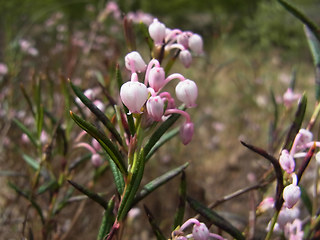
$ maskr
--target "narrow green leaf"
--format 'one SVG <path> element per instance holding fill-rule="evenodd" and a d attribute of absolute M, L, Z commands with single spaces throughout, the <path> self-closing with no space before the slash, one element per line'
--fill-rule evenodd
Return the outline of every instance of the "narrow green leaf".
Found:
<path fill-rule="evenodd" d="M 314 65 L 316 69 L 315 84 L 315 93 L 317 101 L 320 101 L 320 43 L 319 41 L 308 27 L 304 26 L 306 27 L 304 28 L 308 43 L 313 59 Z"/>
<path fill-rule="evenodd" d="M 27 154 L 23 154 L 22 156 L 26 163 L 32 168 L 36 171 L 38 171 L 40 167 L 40 166 L 39 162 L 34 159 L 28 155 Z"/>
<path fill-rule="evenodd" d="M 13 121 L 22 131 L 22 132 L 26 134 L 31 142 L 35 147 L 38 147 L 37 141 L 36 139 L 26 126 L 17 119 L 13 119 Z"/>
<path fill-rule="evenodd" d="M 49 190 L 53 191 L 59 188 L 59 185 L 57 181 L 55 180 L 57 179 L 51 179 L 51 180 L 45 183 L 38 188 L 37 194 L 42 194 L 47 191 Z"/>
<path fill-rule="evenodd" d="M 43 125 L 44 113 L 44 109 L 42 105 L 41 104 L 37 110 L 36 117 L 37 134 L 38 139 L 40 139 L 41 134 Z"/>
<path fill-rule="evenodd" d="M 223 218 L 218 214 L 214 211 L 201 204 L 201 203 L 195 200 L 188 196 L 187 195 L 187 200 L 192 209 L 193 209 L 197 212 L 202 216 L 204 217 L 213 224 L 228 233 L 233 237 L 238 240 L 245 240 L 245 238 L 240 231 L 236 228 L 229 222 Z"/>
<path fill-rule="evenodd" d="M 160 229 L 153 216 L 148 208 L 144 205 L 144 208 L 149 222 L 152 228 L 152 230 L 155 235 L 157 239 L 158 240 L 165 240 L 167 239 Z"/>
<path fill-rule="evenodd" d="M 120 221 L 123 220 L 132 206 L 133 201 L 142 179 L 145 165 L 145 160 L 144 162 L 145 156 L 144 151 L 142 148 L 136 161 L 134 161 L 132 168 L 132 175 L 130 180 L 130 175 L 128 176 L 127 181 L 129 182 L 127 187 L 121 200 L 120 207 L 119 207 L 117 219 Z"/>
<path fill-rule="evenodd" d="M 183 171 L 181 175 L 181 181 L 179 189 L 179 203 L 177 211 L 175 215 L 174 224 L 172 230 L 175 230 L 177 227 L 182 225 L 183 223 L 184 216 L 185 210 L 187 193 L 186 188 L 187 188 L 185 172 Z"/>
<path fill-rule="evenodd" d="M 146 161 L 148 161 L 155 152 L 164 144 L 170 140 L 174 137 L 179 133 L 180 127 L 177 127 L 172 130 L 164 134 L 159 140 L 152 148 L 146 157 Z"/>
<path fill-rule="evenodd" d="M 109 161 L 111 171 L 113 175 L 115 184 L 118 192 L 121 196 L 123 192 L 125 187 L 125 183 L 123 177 L 121 173 L 114 162 L 110 158 L 107 154 L 106 156 L 108 163 Z"/>
<path fill-rule="evenodd" d="M 71 180 L 67 180 L 71 185 L 79 191 L 81 192 L 100 205 L 105 209 L 107 209 L 108 205 L 104 198 L 103 198 L 97 194 L 89 190 L 83 186 L 74 182 Z"/>
<path fill-rule="evenodd" d="M 78 158 L 74 161 L 72 162 L 68 168 L 69 171 L 71 171 L 81 164 L 90 159 L 92 155 L 93 154 L 90 153 L 86 154 Z"/>
<path fill-rule="evenodd" d="M 28 194 L 22 190 L 17 186 L 13 183 L 12 182 L 8 182 L 8 186 L 13 189 L 17 193 L 27 199 L 35 209 L 39 215 L 42 223 L 44 224 L 45 220 L 43 215 L 41 207 L 40 207 L 34 199 L 29 196 L 29 194 Z"/>
<path fill-rule="evenodd" d="M 35 117 L 35 113 L 34 111 L 32 102 L 30 98 L 25 89 L 23 84 L 20 84 L 20 88 L 23 94 L 24 98 L 25 98 L 27 103 L 28 103 L 28 106 L 33 116 Z"/>
<path fill-rule="evenodd" d="M 304 93 L 302 97 L 300 100 L 297 110 L 295 114 L 295 118 L 291 126 L 287 135 L 285 143 L 283 147 L 283 149 L 291 149 L 295 136 L 296 136 L 300 129 L 305 115 L 307 103 L 307 98 L 305 94 Z"/>
<path fill-rule="evenodd" d="M 133 203 L 133 205 L 137 204 L 138 202 L 147 196 L 161 186 L 172 179 L 179 174 L 184 171 L 184 170 L 189 164 L 190 163 L 186 163 L 178 167 L 167 172 L 161 176 L 153 180 L 145 185 L 137 195 L 134 200 Z"/>
<path fill-rule="evenodd" d="M 64 207 L 68 205 L 69 202 L 68 201 L 71 197 L 74 191 L 74 188 L 72 187 L 70 187 L 67 192 L 64 196 L 62 200 L 57 204 L 53 211 L 53 216 L 58 214 Z"/>
<path fill-rule="evenodd" d="M 312 215 L 312 202 L 308 195 L 308 194 L 306 190 L 303 186 L 299 185 L 301 192 L 301 198 L 303 203 L 308 211 L 309 214 Z"/>
<path fill-rule="evenodd" d="M 118 141 L 120 145 L 123 145 L 123 143 L 120 135 L 114 126 L 106 115 L 96 106 L 83 94 L 81 90 L 70 81 L 71 88 L 72 88 L 74 92 L 79 98 L 90 110 L 104 125 L 112 134 L 117 141 Z"/>
<path fill-rule="evenodd" d="M 73 120 L 84 130 L 97 140 L 115 163 L 121 172 L 123 174 L 127 175 L 127 171 L 121 154 L 118 150 L 116 146 L 99 130 L 93 125 L 91 123 L 87 122 L 75 114 L 71 112 L 70 113 L 70 114 Z"/>
<path fill-rule="evenodd" d="M 179 114 L 172 114 L 169 118 L 159 126 L 157 130 L 153 133 L 145 147 L 145 153 L 147 157 L 150 151 L 155 145 L 165 132 L 177 121 L 180 116 Z"/>
<path fill-rule="evenodd" d="M 282 0 L 278 0 L 279 3 L 287 10 L 309 28 L 318 40 L 319 42 L 320 40 L 320 30 L 314 22 L 313 22 L 308 18 L 300 11 L 296 8 L 287 2 Z"/>
<path fill-rule="evenodd" d="M 107 209 L 105 210 L 101 224 L 99 230 L 97 238 L 97 240 L 103 240 L 110 230 L 111 226 L 112 226 L 115 219 L 114 214 L 113 216 L 114 202 L 115 204 L 114 200 L 115 196 L 114 196 L 109 200 Z"/>

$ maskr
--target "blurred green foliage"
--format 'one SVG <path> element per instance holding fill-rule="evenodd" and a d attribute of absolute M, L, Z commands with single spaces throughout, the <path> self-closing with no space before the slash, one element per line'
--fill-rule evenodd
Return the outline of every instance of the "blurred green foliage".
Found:
<path fill-rule="evenodd" d="M 188 0 L 173 0 L 169 1 L 157 0 L 115 0 L 119 5 L 123 12 L 142 10 L 153 15 L 166 23 L 167 27 L 174 26 L 179 26 L 183 29 L 190 29 L 201 34 L 210 41 L 216 38 L 231 39 L 237 41 L 242 45 L 257 48 L 264 50 L 273 47 L 298 50 L 301 44 L 305 44 L 305 38 L 303 33 L 301 24 L 288 13 L 278 4 L 276 0 L 204 0 L 200 1 Z M 107 0 L 12 0 L 8 1 L 0 1 L 0 27 L 3 33 L 0 37 L 0 53 L 4 45 L 21 35 L 25 35 L 34 23 L 41 23 L 53 13 L 59 11 L 65 13 L 69 26 L 78 23 L 89 23 L 88 12 L 86 8 L 89 4 L 95 7 L 95 13 L 105 6 Z M 320 17 L 318 13 L 320 8 L 320 4 L 319 0 L 287 0 L 299 8 L 316 23 L 320 23 Z"/>

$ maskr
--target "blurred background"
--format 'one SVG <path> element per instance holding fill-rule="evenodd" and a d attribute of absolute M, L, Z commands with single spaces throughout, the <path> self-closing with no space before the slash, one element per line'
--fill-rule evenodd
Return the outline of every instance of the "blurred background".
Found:
<path fill-rule="evenodd" d="M 159 151 L 147 167 L 144 183 L 185 162 L 191 163 L 187 170 L 188 194 L 204 203 L 209 204 L 232 192 L 255 183 L 269 167 L 268 163 L 252 154 L 239 143 L 240 139 L 271 150 L 278 149 L 270 143 L 269 129 L 274 117 L 272 91 L 279 104 L 294 75 L 296 80 L 295 91 L 308 93 L 310 107 L 306 116 L 310 116 L 315 101 L 313 92 L 314 76 L 313 65 L 302 24 L 290 14 L 275 0 L 205 0 L 201 1 L 187 0 L 164 1 L 160 0 L 115 0 L 121 11 L 121 16 L 106 17 L 103 13 L 108 0 L 11 0 L 0 2 L 0 61 L 8 66 L 10 77 L 0 78 L 0 108 L 1 150 L 0 158 L 1 170 L 8 170 L 28 174 L 20 152 L 29 152 L 29 147 L 20 139 L 21 131 L 11 124 L 12 117 L 17 117 L 25 122 L 30 114 L 19 87 L 22 83 L 28 93 L 33 94 L 34 73 L 41 75 L 46 81 L 43 85 L 43 92 L 47 97 L 42 103 L 48 110 L 64 120 L 67 104 L 63 97 L 60 76 L 68 77 L 84 89 L 97 86 L 97 82 L 102 82 L 111 95 L 117 90 L 113 81 L 115 63 L 123 64 L 123 58 L 128 51 L 122 28 L 122 16 L 142 11 L 156 17 L 168 27 L 191 31 L 202 35 L 204 40 L 205 56 L 196 57 L 190 69 L 185 69 L 178 61 L 171 72 L 177 71 L 197 82 L 199 89 L 198 107 L 190 111 L 196 125 L 194 140 L 186 148 L 176 139 Z M 0 235 L 4 239 L 21 239 L 23 220 L 26 214 L 27 202 L 5 186 L 8 178 L 23 188 L 24 176 L 4 176 L 0 177 L 2 189 L 0 199 Z M 95 238 L 102 215 L 100 209 L 92 202 L 86 200 L 85 207 L 76 223 L 71 222 L 71 216 L 75 213 L 79 203 L 74 203 L 56 219 L 67 229 L 70 224 L 75 224 L 66 239 Z M 178 178 L 148 197 L 144 202 L 154 214 L 161 227 L 169 237 L 171 231 L 170 227 L 178 200 Z M 253 197 L 247 194 L 220 205 L 216 209 L 230 218 L 242 228 L 246 223 L 250 206 L 247 200 Z M 154 239 L 140 204 L 141 213 L 134 217 L 124 235 L 124 239 Z M 291 0 L 292 3 L 320 26 L 320 0 Z M 147 49 L 141 29 L 135 26 L 136 47 L 144 53 Z M 95 185 L 95 191 L 103 191 L 110 188 L 111 178 L 107 176 Z M 90 164 L 84 167 L 91 174 L 79 173 L 76 180 L 85 184 L 92 176 Z M 292 109 L 282 124 L 288 124 L 294 113 Z M 185 218 L 194 216 L 194 212 L 188 210 Z M 257 193 L 255 199 L 257 204 L 263 195 Z M 106 95 L 100 99 L 107 101 Z"/>

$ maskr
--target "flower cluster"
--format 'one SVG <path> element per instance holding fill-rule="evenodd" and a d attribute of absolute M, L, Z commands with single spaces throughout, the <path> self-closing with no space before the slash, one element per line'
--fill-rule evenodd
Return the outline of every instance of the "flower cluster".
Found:
<path fill-rule="evenodd" d="M 147 66 L 138 52 L 134 51 L 126 55 L 125 60 L 126 68 L 131 71 L 131 81 L 124 83 L 120 90 L 120 97 L 125 106 L 129 109 L 130 113 L 142 113 L 142 107 L 146 104 L 147 115 L 154 121 L 161 121 L 163 117 L 175 113 L 181 114 L 185 117 L 186 121 L 181 128 L 180 135 L 183 143 L 188 144 L 191 140 L 193 133 L 193 123 L 191 122 L 189 114 L 181 110 L 176 108 L 174 99 L 169 92 L 163 92 L 161 91 L 166 84 L 175 79 L 179 79 L 179 83 L 176 86 L 175 90 L 177 98 L 188 108 L 196 106 L 195 102 L 198 94 L 198 89 L 196 83 L 190 79 L 186 79 L 183 75 L 176 73 L 170 75 L 166 78 L 164 69 L 160 65 L 159 61 L 155 59 L 152 59 Z M 137 73 L 140 73 L 145 71 L 144 83 L 139 82 Z"/>
<path fill-rule="evenodd" d="M 182 110 L 176 108 L 175 100 L 170 93 L 162 90 L 168 83 L 175 79 L 180 81 L 175 88 L 176 98 L 183 103 L 186 108 L 191 108 L 196 106 L 196 101 L 198 94 L 198 89 L 196 83 L 190 79 L 186 79 L 183 75 L 176 73 L 166 76 L 165 70 L 161 65 L 159 60 L 153 58 L 147 65 L 141 56 L 136 50 L 127 54 L 125 58 L 125 66 L 131 73 L 131 80 L 125 83 L 121 86 L 120 93 L 121 100 L 131 113 L 141 114 L 145 108 L 148 116 L 152 121 L 158 122 L 166 119 L 166 116 L 176 113 L 180 114 L 185 117 L 186 121 L 180 128 L 180 136 L 184 145 L 188 144 L 192 138 L 194 129 L 194 125 L 191 121 L 189 114 Z M 153 22 L 149 27 L 149 33 L 156 46 L 166 43 L 166 47 L 177 45 L 181 45 L 187 51 L 188 46 L 193 50 L 198 53 L 202 52 L 202 41 L 201 37 L 190 32 L 183 32 L 180 30 L 167 30 L 164 25 L 155 18 Z M 141 83 L 138 78 L 138 73 L 144 73 L 144 79 Z M 184 41 L 182 41 L 182 36 L 185 36 Z M 199 40 L 191 40 L 195 38 Z M 178 43 L 173 42 L 178 41 Z"/>
<path fill-rule="evenodd" d="M 154 19 L 152 23 L 150 24 L 148 29 L 150 36 L 153 40 L 155 44 L 155 47 L 160 49 L 164 47 L 165 51 L 169 51 L 173 49 L 179 49 L 179 58 L 182 64 L 187 68 L 191 65 L 192 61 L 192 56 L 191 51 L 195 54 L 199 55 L 203 53 L 203 41 L 200 35 L 193 33 L 189 31 L 183 31 L 179 29 L 171 29 L 167 28 L 164 24 L 158 21 L 158 19 Z"/>
<path fill-rule="evenodd" d="M 195 240 L 206 240 L 213 239 L 224 240 L 224 238 L 223 237 L 219 235 L 214 233 L 210 233 L 207 227 L 204 223 L 200 222 L 196 219 L 192 218 L 188 220 L 179 228 L 181 229 L 175 230 L 172 234 L 172 239 L 179 240 L 186 240 L 192 238 Z M 184 230 L 192 224 L 193 224 L 193 227 L 192 234 L 189 234 L 185 235 Z"/>

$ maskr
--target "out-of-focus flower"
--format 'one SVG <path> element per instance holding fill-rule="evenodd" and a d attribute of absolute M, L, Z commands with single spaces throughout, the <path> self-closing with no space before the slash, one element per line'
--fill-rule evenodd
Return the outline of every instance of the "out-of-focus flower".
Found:
<path fill-rule="evenodd" d="M 187 79 L 183 81 L 180 81 L 177 85 L 175 89 L 176 95 L 179 100 L 186 104 L 186 107 L 191 108 L 189 107 L 194 107 L 196 106 L 195 102 L 197 98 L 198 94 L 198 90 L 197 86 L 194 81 Z"/>
<path fill-rule="evenodd" d="M 7 74 L 8 72 L 8 68 L 6 64 L 2 63 L 0 63 L 0 77 L 1 77 Z"/>
<path fill-rule="evenodd" d="M 284 149 L 285 150 L 282 150 L 279 160 L 279 162 L 283 170 L 290 174 L 291 173 L 294 171 L 295 167 L 295 161 L 292 155 L 289 154 L 288 150 Z"/>
<path fill-rule="evenodd" d="M 290 88 L 288 88 L 284 94 L 283 97 L 283 101 L 284 105 L 288 108 L 292 106 L 294 102 L 295 102 L 301 98 L 301 94 L 294 93 L 292 89 Z"/>
<path fill-rule="evenodd" d="M 21 39 L 19 42 L 20 47 L 23 52 L 28 54 L 32 56 L 37 56 L 39 52 L 38 51 L 36 48 L 34 48 L 30 42 L 24 39 Z"/>
<path fill-rule="evenodd" d="M 279 228 L 282 230 L 283 230 L 286 224 L 293 221 L 297 218 L 299 217 L 300 212 L 298 208 L 296 207 L 290 209 L 285 207 L 283 208 L 282 208 L 280 212 L 278 217 L 277 222 L 279 224 Z"/>
<path fill-rule="evenodd" d="M 192 57 L 191 53 L 187 50 L 182 50 L 179 54 L 179 59 L 183 65 L 187 68 L 189 68 L 192 62 Z"/>
<path fill-rule="evenodd" d="M 270 197 L 266 197 L 268 198 L 263 199 L 263 201 L 261 201 L 257 208 L 257 213 L 263 213 L 270 209 L 272 209 L 274 206 L 274 198 Z"/>
<path fill-rule="evenodd" d="M 190 36 L 188 43 L 189 44 L 189 48 L 195 53 L 199 55 L 203 53 L 203 41 L 201 36 L 197 34 L 192 34 L 192 36 Z"/>
<path fill-rule="evenodd" d="M 150 14 L 146 13 L 142 11 L 139 11 L 135 12 L 130 12 L 127 14 L 127 18 L 133 22 L 136 23 L 141 23 L 141 22 L 148 26 L 153 22 L 154 17 Z"/>
<path fill-rule="evenodd" d="M 143 84 L 139 82 L 136 82 L 131 81 L 124 83 L 121 87 L 120 92 L 120 96 L 122 101 L 132 114 L 133 113 L 140 113 L 142 107 L 147 100 L 148 96 L 148 92 L 147 87 Z"/>
<path fill-rule="evenodd" d="M 287 237 L 287 239 L 294 240 L 302 240 L 303 238 L 304 232 L 302 226 L 302 221 L 300 219 L 296 219 L 291 223 L 286 223 L 284 231 L 285 237 Z"/>

